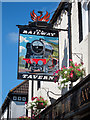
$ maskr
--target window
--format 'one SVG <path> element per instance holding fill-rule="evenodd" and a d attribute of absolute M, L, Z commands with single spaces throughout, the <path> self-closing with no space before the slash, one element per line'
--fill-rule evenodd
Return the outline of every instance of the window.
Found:
<path fill-rule="evenodd" d="M 88 21 L 89 31 L 90 33 L 90 3 L 89 1 L 88 8 Z"/>
<path fill-rule="evenodd" d="M 17 100 L 17 96 L 13 96 L 13 100 Z"/>
<path fill-rule="evenodd" d="M 83 39 L 83 34 L 82 21 L 82 11 L 81 2 L 78 2 L 78 15 L 79 27 L 79 44 Z"/>
<path fill-rule="evenodd" d="M 22 101 L 26 101 L 26 97 L 22 97 Z"/>
<path fill-rule="evenodd" d="M 20 97 L 19 95 L 18 100 L 21 101 L 21 96 Z"/>

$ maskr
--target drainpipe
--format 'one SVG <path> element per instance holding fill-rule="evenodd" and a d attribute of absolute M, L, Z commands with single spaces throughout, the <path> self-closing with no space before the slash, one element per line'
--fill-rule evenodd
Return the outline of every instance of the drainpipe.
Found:
<path fill-rule="evenodd" d="M 68 2 L 68 33 L 69 45 L 69 59 L 72 59 L 72 44 L 71 31 L 71 3 Z M 70 60 L 69 62 L 69 67 L 70 65 Z"/>
<path fill-rule="evenodd" d="M 71 35 L 72 37 L 71 32 L 71 3 L 68 2 L 68 33 L 69 45 L 69 59 L 72 59 L 72 38 Z M 71 89 L 73 86 L 73 84 L 72 81 L 69 88 Z M 70 60 L 69 62 L 69 67 L 70 65 Z"/>

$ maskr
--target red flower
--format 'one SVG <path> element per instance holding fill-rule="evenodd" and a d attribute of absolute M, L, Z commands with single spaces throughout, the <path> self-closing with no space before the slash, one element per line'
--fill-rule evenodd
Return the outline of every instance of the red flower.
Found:
<path fill-rule="evenodd" d="M 75 65 L 76 66 L 78 66 L 76 62 Z"/>
<path fill-rule="evenodd" d="M 56 80 L 53 81 L 56 83 Z"/>
<path fill-rule="evenodd" d="M 24 103 L 27 104 L 27 102 Z"/>
<path fill-rule="evenodd" d="M 33 101 L 35 98 L 33 96 L 31 100 Z"/>
<path fill-rule="evenodd" d="M 36 96 L 35 98 L 37 98 Z"/>
<path fill-rule="evenodd" d="M 69 59 L 69 61 L 72 61 L 72 59 Z"/>
<path fill-rule="evenodd" d="M 55 73 L 52 74 L 55 75 Z"/>
<path fill-rule="evenodd" d="M 40 114 L 39 117 L 40 119 Z"/>
<path fill-rule="evenodd" d="M 72 78 L 73 77 L 73 73 L 70 73 L 70 77 Z"/>
<path fill-rule="evenodd" d="M 69 68 L 74 68 L 71 66 L 69 66 Z"/>
<path fill-rule="evenodd" d="M 43 103 L 40 104 L 43 105 Z"/>
<path fill-rule="evenodd" d="M 63 69 L 62 67 L 61 70 Z"/>
<path fill-rule="evenodd" d="M 57 77 L 55 77 L 55 80 L 57 80 Z"/>
<path fill-rule="evenodd" d="M 81 62 L 82 65 L 85 63 Z"/>
<path fill-rule="evenodd" d="M 57 73 L 61 70 L 57 70 L 56 73 Z"/>
<path fill-rule="evenodd" d="M 32 115 L 32 119 L 36 119 L 33 117 Z"/>
<path fill-rule="evenodd" d="M 58 71 L 55 72 L 58 73 Z"/>
<path fill-rule="evenodd" d="M 38 97 L 37 100 L 38 101 L 39 101 Z"/>
<path fill-rule="evenodd" d="M 76 69 L 79 71 L 80 71 L 80 69 Z"/>

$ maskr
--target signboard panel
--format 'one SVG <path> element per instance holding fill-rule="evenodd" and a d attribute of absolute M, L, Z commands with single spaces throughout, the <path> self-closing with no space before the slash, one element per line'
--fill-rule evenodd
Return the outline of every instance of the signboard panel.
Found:
<path fill-rule="evenodd" d="M 53 74 L 58 68 L 59 63 L 58 54 L 58 36 L 58 31 L 49 30 L 43 29 L 38 28 L 38 29 L 30 27 L 23 27 L 18 31 L 20 31 L 19 38 L 19 50 L 18 67 L 18 79 L 35 80 L 41 80 L 50 81 L 54 81 L 54 80 L 56 76 L 53 76 Z"/>

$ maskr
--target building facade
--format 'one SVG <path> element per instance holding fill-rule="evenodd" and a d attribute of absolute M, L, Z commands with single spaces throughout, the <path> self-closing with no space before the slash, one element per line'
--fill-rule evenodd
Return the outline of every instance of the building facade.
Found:
<path fill-rule="evenodd" d="M 90 20 L 90 2 L 88 1 L 82 1 L 84 0 L 77 2 L 76 0 L 73 2 L 66 2 L 63 0 L 60 3 L 53 16 L 51 19 L 50 23 L 54 25 L 53 26 L 54 28 L 59 30 L 59 64 L 60 68 L 64 66 L 67 67 L 69 67 L 70 63 L 69 64 L 69 59 L 71 59 L 75 62 L 79 63 L 83 62 L 84 64 L 83 66 L 86 72 L 86 77 L 89 73 L 90 75 L 90 64 L 89 59 L 90 59 L 89 55 L 90 55 L 89 45 Z M 58 85 L 54 83 L 34 81 L 34 91 L 33 95 L 36 96 L 42 96 L 47 99 L 48 99 L 49 103 L 49 106 L 52 102 L 50 101 L 57 100 L 63 94 L 71 88 L 71 83 L 69 83 L 66 89 L 58 89 Z M 77 80 L 77 81 L 72 83 L 73 85 L 74 86 L 81 81 L 81 79 Z M 29 101 L 31 101 L 31 88 L 29 87 L 30 88 L 29 92 L 30 98 L 29 96 Z M 31 81 L 29 81 L 29 85 L 31 86 L 32 85 Z M 53 92 L 48 92 L 51 91 Z M 48 93 L 50 94 L 47 94 Z"/>
<path fill-rule="evenodd" d="M 90 16 L 89 18 L 90 10 L 90 2 L 88 1 L 83 1 L 83 0 L 79 2 L 75 1 L 69 4 L 64 2 L 63 1 L 59 4 L 58 9 L 53 16 L 51 20 L 51 23 L 55 25 L 53 26 L 59 29 L 67 29 L 68 27 L 68 32 L 62 31 L 59 32 L 60 50 L 60 67 L 67 66 L 65 67 L 69 66 L 69 59 L 73 59 L 73 61 L 78 63 L 82 62 L 85 64 L 83 65 L 87 76 L 90 72 L 89 67 L 90 66 L 89 61 L 90 58 L 89 57 L 90 52 L 89 47 L 89 38 L 90 30 L 89 32 L 90 22 L 89 23 Z"/>
<path fill-rule="evenodd" d="M 7 96 L 1 108 L 2 111 L 1 116 L 1 120 L 6 120 L 7 118 L 7 120 L 15 118 L 14 119 L 20 118 L 18 117 L 22 116 L 27 116 L 28 114 L 28 113 L 25 107 L 25 102 L 29 101 L 28 100 L 28 94 L 29 82 L 27 81 L 23 81 L 23 82 L 11 90 L 10 91 Z"/>
<path fill-rule="evenodd" d="M 66 2 L 63 0 L 62 0 L 59 5 L 54 14 L 50 22 L 53 24 L 53 27 L 60 30 L 59 35 L 59 43 L 60 49 L 59 47 L 60 53 L 60 68 L 64 66 L 68 67 L 69 65 L 69 59 L 71 59 L 75 62 L 79 63 L 83 62 L 84 64 L 83 66 L 86 72 L 86 77 L 84 79 L 80 79 L 76 82 L 73 82 L 73 87 L 70 89 L 62 96 L 58 99 L 57 99 L 55 103 L 51 105 L 43 111 L 40 113 L 41 117 L 41 120 L 49 120 L 47 119 L 54 120 L 88 120 L 90 116 L 90 103 L 89 105 L 90 98 L 89 89 L 90 73 L 90 61 L 89 63 L 90 56 L 89 58 L 90 53 L 89 46 L 90 46 L 89 42 L 90 36 L 90 29 L 89 31 L 90 25 L 90 1 L 86 1 L 82 0 L 78 2 L 76 0 L 73 2 Z M 67 29 L 69 31 L 63 31 Z M 70 88 L 70 83 L 69 86 Z M 85 95 L 86 93 L 86 97 Z"/>

